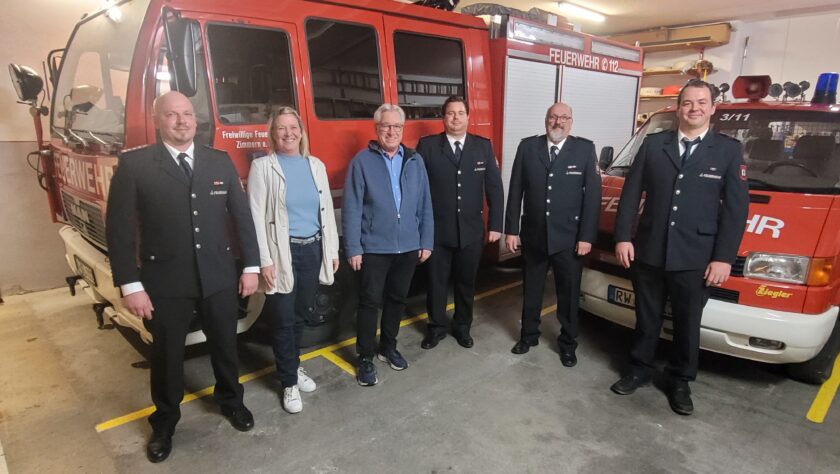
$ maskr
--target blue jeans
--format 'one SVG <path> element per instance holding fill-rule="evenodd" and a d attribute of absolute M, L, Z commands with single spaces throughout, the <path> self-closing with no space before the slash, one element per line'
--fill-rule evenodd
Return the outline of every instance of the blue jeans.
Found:
<path fill-rule="evenodd" d="M 300 344 L 306 313 L 313 311 L 316 293 L 319 285 L 319 274 L 322 261 L 322 249 L 320 240 L 305 244 L 290 243 L 294 287 L 290 293 L 278 293 L 266 295 L 264 316 L 269 317 L 268 322 L 271 329 L 271 338 L 277 369 L 282 386 L 286 388 L 297 384 L 297 371 L 299 366 Z"/>

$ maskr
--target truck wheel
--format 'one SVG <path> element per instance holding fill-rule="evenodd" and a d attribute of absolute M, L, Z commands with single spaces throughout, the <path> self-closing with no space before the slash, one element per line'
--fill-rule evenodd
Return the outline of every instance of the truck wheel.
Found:
<path fill-rule="evenodd" d="M 349 338 L 354 332 L 358 302 L 358 273 L 351 270 L 345 260 L 342 264 L 335 276 L 335 283 L 330 286 L 321 285 L 316 295 L 312 316 L 304 327 L 301 342 L 301 347 L 309 347 L 328 342 L 338 342 L 342 335 L 347 334 Z"/>
<path fill-rule="evenodd" d="M 831 335 L 823 348 L 813 359 L 801 363 L 789 364 L 786 368 L 788 376 L 799 381 L 811 384 L 821 384 L 827 380 L 831 375 L 835 360 L 840 350 L 840 318 L 835 325 Z"/>

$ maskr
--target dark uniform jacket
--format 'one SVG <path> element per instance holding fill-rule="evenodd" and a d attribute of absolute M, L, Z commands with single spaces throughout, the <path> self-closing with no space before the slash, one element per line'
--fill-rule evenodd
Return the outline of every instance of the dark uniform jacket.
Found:
<path fill-rule="evenodd" d="M 488 209 L 487 227 L 491 231 L 502 232 L 504 198 L 501 178 L 490 141 L 486 138 L 471 134 L 467 134 L 462 145 L 461 160 L 457 160 L 445 133 L 421 138 L 417 146 L 418 153 L 423 157 L 429 178 L 435 225 L 435 245 L 461 248 L 482 240 L 484 236 L 484 200 L 486 195 Z"/>
<path fill-rule="evenodd" d="M 152 297 L 205 297 L 236 286 L 238 277 L 234 253 L 238 244 L 243 266 L 259 266 L 260 262 L 254 225 L 247 200 L 232 162 L 225 152 L 198 145 L 194 149 L 194 167 L 192 185 L 163 144 L 155 144 L 122 153 L 110 186 L 106 220 L 108 248 L 115 286 L 140 281 Z"/>
<path fill-rule="evenodd" d="M 643 191 L 647 193 L 634 244 L 635 258 L 649 265 L 663 268 L 668 271 L 696 270 L 705 268 L 711 260 L 732 264 L 735 260 L 744 230 L 749 205 L 748 188 L 740 141 L 710 130 L 696 148 L 682 168 L 676 131 L 666 131 L 650 135 L 645 139 L 636 156 L 623 187 L 616 219 L 615 242 L 629 242 Z"/>
<path fill-rule="evenodd" d="M 601 191 L 601 181 L 597 170 L 597 161 L 594 144 L 590 140 L 568 136 L 555 161 L 550 162 L 546 134 L 523 139 L 518 147 L 511 174 L 506 214 L 505 235 L 521 235 L 522 244 L 546 251 L 550 254 L 575 247 L 577 241 L 593 243 L 597 236 Z"/>

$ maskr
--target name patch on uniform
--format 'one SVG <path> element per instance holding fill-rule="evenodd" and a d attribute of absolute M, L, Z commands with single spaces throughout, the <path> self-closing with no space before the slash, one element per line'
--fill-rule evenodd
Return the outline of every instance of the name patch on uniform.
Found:
<path fill-rule="evenodd" d="M 582 175 L 582 172 L 580 171 L 568 171 L 567 170 L 566 175 Z"/>
<path fill-rule="evenodd" d="M 714 179 L 718 180 L 722 179 L 722 176 L 718 175 L 711 174 L 705 173 L 701 173 L 699 176 L 702 178 Z"/>
<path fill-rule="evenodd" d="M 210 193 L 211 196 L 216 195 L 224 195 L 228 194 L 228 191 L 226 190 L 211 190 Z"/>
<path fill-rule="evenodd" d="M 481 171 L 485 171 L 486 169 L 486 167 L 482 166 L 481 167 L 477 167 L 473 170 L 476 172 Z"/>

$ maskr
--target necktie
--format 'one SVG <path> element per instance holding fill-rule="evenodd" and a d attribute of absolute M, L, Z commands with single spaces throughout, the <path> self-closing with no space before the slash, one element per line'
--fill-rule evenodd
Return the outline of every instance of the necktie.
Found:
<path fill-rule="evenodd" d="M 455 157 L 457 162 L 460 162 L 461 155 L 462 155 L 461 143 L 460 141 L 456 141 L 454 142 L 455 146 L 455 152 L 454 150 Z"/>
<path fill-rule="evenodd" d="M 189 156 L 185 153 L 180 153 L 177 157 L 179 163 L 183 171 L 188 179 L 191 180 L 192 178 L 192 169 L 186 159 Z"/>
<path fill-rule="evenodd" d="M 550 161 L 553 163 L 556 159 L 559 153 L 559 148 L 556 146 L 551 146 L 550 153 Z"/>
<path fill-rule="evenodd" d="M 681 164 L 683 167 L 688 160 L 691 153 L 693 146 L 697 144 L 702 140 L 698 137 L 693 140 L 691 140 L 684 138 L 681 140 L 684 146 L 684 151 L 681 157 Z"/>

